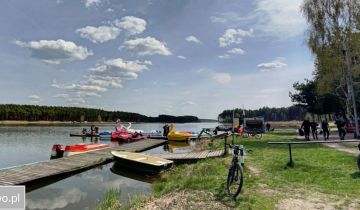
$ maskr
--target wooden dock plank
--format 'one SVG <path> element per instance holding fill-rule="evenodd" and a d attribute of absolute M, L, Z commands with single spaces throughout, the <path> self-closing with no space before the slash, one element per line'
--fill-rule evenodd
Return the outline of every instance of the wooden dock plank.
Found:
<path fill-rule="evenodd" d="M 12 185 L 25 184 L 29 182 L 48 177 L 67 173 L 74 172 L 108 162 L 114 160 L 110 152 L 114 150 L 137 152 L 143 151 L 163 144 L 167 142 L 166 140 L 145 140 L 143 141 L 135 142 L 122 145 L 116 148 L 105 149 L 72 156 L 40 162 L 32 164 L 28 164 L 14 167 L 10 168 L 0 169 L 0 185 Z"/>
<path fill-rule="evenodd" d="M 211 151 L 206 150 L 206 151 L 195 152 L 183 153 L 175 153 L 157 154 L 148 154 L 154 156 L 159 157 L 170 160 L 177 161 L 191 161 L 209 158 L 218 157 L 219 157 L 223 155 L 223 150 Z"/>

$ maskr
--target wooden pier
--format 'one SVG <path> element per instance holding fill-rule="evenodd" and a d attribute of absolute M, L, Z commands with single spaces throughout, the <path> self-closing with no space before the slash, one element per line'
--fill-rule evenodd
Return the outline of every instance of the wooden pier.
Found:
<path fill-rule="evenodd" d="M 134 152 L 141 152 L 158 146 L 163 144 L 167 142 L 166 140 L 145 140 L 143 141 L 135 142 L 122 145 L 118 147 L 80 154 L 72 156 L 40 162 L 18 166 L 2 169 L 0 171 L 0 185 L 19 185 L 31 183 L 43 179 L 53 177 L 59 175 L 63 175 L 73 173 L 107 163 L 112 161 L 114 157 L 109 153 L 114 150 Z"/>
<path fill-rule="evenodd" d="M 220 157 L 224 155 L 224 150 L 220 150 L 212 151 L 207 150 L 205 151 L 196 152 L 182 153 L 176 153 L 156 154 L 151 154 L 151 155 L 162 158 L 175 161 L 176 162 L 188 162 L 195 161 L 208 158 Z"/>

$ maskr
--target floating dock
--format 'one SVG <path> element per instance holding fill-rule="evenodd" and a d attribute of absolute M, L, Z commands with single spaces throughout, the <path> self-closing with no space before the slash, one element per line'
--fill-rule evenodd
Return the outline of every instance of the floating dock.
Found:
<path fill-rule="evenodd" d="M 220 150 L 212 151 L 207 150 L 207 151 L 194 152 L 184 153 L 177 153 L 157 154 L 149 154 L 151 155 L 162 158 L 175 161 L 176 162 L 188 162 L 195 161 L 208 158 L 220 157 L 224 155 L 224 150 Z"/>
<path fill-rule="evenodd" d="M 62 158 L 39 162 L 23 165 L 2 169 L 0 171 L 0 185 L 22 185 L 26 184 L 33 183 L 39 180 L 65 174 L 73 173 L 107 163 L 113 161 L 113 157 L 109 152 L 114 150 L 118 151 L 141 152 L 158 146 L 163 144 L 167 142 L 166 140 L 144 140 L 142 141 L 125 144 L 118 147 L 80 154 Z"/>

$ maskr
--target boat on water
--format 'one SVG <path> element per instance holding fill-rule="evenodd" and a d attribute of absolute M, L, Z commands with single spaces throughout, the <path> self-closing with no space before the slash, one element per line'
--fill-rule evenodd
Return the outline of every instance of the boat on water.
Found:
<path fill-rule="evenodd" d="M 140 133 L 130 133 L 124 130 L 121 131 L 116 131 L 111 134 L 111 139 L 116 140 L 127 142 L 130 142 L 144 140 L 148 138 Z"/>
<path fill-rule="evenodd" d="M 104 131 L 99 133 L 100 138 L 111 138 L 112 132 L 113 131 Z"/>
<path fill-rule="evenodd" d="M 84 133 L 86 134 L 80 133 L 78 134 L 70 133 L 70 137 L 100 137 L 100 135 L 98 134 Z"/>
<path fill-rule="evenodd" d="M 88 152 L 96 151 L 108 148 L 111 146 L 108 144 L 88 143 L 81 143 L 79 144 L 71 145 L 67 145 L 64 147 L 63 145 L 57 144 L 53 145 L 51 153 L 51 158 L 58 158 L 65 157 Z"/>
<path fill-rule="evenodd" d="M 112 151 L 111 153 L 114 157 L 116 161 L 117 164 L 134 170 L 145 172 L 153 174 L 157 174 L 167 170 L 171 168 L 173 164 L 173 161 L 161 158 L 143 154 L 141 153 L 137 153 L 118 151 Z"/>
<path fill-rule="evenodd" d="M 192 133 L 190 132 L 183 132 L 175 131 L 175 127 L 174 124 L 171 124 L 170 127 L 169 132 L 167 136 L 168 140 L 173 141 L 187 141 L 192 137 L 193 137 Z"/>

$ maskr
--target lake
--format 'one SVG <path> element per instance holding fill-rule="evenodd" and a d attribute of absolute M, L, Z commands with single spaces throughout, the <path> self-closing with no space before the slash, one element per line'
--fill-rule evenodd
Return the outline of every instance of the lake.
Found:
<path fill-rule="evenodd" d="M 26 195 L 27 200 L 26 205 L 26 209 L 94 209 L 98 201 L 102 199 L 107 190 L 112 188 L 121 190 L 121 201 L 125 203 L 129 202 L 134 194 L 145 194 L 151 192 L 151 183 L 158 177 L 151 177 L 128 170 L 117 167 L 114 162 L 109 164 L 94 168 L 69 177 L 59 177 L 60 180 L 53 180 L 53 183 L 39 183 L 34 190 L 30 191 Z M 118 145 L 116 141 L 103 140 L 95 138 L 70 137 L 69 133 L 77 133 L 81 132 L 82 128 L 90 129 L 90 124 L 83 125 L 55 126 L 0 126 L 0 168 L 10 167 L 18 165 L 48 160 L 50 157 L 50 151 L 53 144 L 73 144 L 85 142 L 98 141 L 104 143 L 111 143 L 112 148 Z M 173 152 L 178 153 L 190 151 L 195 144 L 191 142 L 187 144 L 171 144 L 165 149 L 163 145 L 145 152 L 147 153 L 156 153 Z M 218 123 L 187 123 L 185 124 L 175 124 L 178 131 L 199 131 L 203 128 L 215 127 Z M 132 128 L 146 130 L 162 130 L 163 124 L 157 123 L 140 123 L 132 125 Z M 114 124 L 99 125 L 100 131 L 105 130 L 113 130 Z"/>

